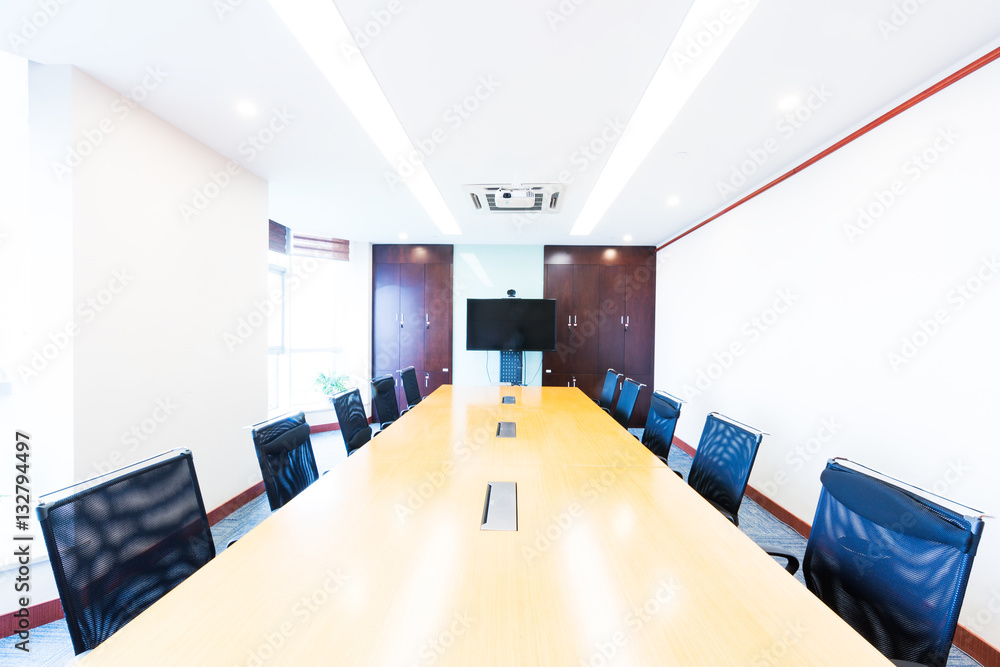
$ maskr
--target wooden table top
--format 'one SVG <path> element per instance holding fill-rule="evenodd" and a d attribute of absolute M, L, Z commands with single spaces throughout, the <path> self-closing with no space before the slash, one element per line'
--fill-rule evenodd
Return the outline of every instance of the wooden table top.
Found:
<path fill-rule="evenodd" d="M 888 661 L 575 388 L 443 387 L 84 658 L 84 664 L 282 665 L 725 665 L 889 665 Z M 517 482 L 518 531 L 480 531 L 487 481 Z M 497 419 L 517 422 L 516 439 L 495 438 Z M 517 405 L 500 405 L 501 395 L 516 395 Z"/>

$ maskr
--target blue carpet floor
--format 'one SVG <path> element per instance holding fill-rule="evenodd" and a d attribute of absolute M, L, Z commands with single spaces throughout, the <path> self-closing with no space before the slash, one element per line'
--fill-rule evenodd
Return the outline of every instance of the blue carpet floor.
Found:
<path fill-rule="evenodd" d="M 74 662 L 75 658 L 65 620 L 60 620 L 31 630 L 31 652 L 27 654 L 14 648 L 15 637 L 0 638 L 0 665 L 30 665 L 60 667 Z M 800 561 L 805 551 L 806 539 L 748 498 L 744 498 L 739 514 L 739 528 L 758 544 L 765 544 L 798 556 Z M 233 513 L 212 528 L 213 537 L 220 553 L 231 542 L 237 539 L 257 525 L 271 513 L 266 497 L 262 495 Z M 326 434 L 313 436 L 319 468 L 327 469 L 343 459 L 342 446 Z M 692 457 L 673 446 L 668 459 L 671 468 L 683 473 L 686 480 L 691 465 Z M 948 667 L 971 667 L 979 664 L 954 646 L 947 662 Z M 795 577 L 804 585 L 801 570 Z M 631 429 L 633 433 L 641 436 L 641 429 Z M 332 447 L 320 446 L 322 441 Z M 326 457 L 323 452 L 334 452 Z"/>

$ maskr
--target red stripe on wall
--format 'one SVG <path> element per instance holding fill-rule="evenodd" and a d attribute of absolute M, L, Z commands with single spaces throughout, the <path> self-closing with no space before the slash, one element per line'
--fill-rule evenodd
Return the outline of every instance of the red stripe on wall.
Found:
<path fill-rule="evenodd" d="M 657 247 L 658 251 L 679 240 L 791 177 L 883 124 L 898 115 L 985 66 L 1000 57 L 1000 48 L 997 48 L 966 66 L 910 98 L 806 161 L 701 222 Z"/>

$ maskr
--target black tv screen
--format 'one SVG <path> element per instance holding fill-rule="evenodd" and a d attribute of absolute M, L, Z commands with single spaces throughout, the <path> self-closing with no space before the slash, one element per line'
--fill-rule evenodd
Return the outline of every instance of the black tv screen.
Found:
<path fill-rule="evenodd" d="M 529 299 L 507 298 L 503 299 L 467 299 L 467 350 L 553 351 L 556 345 L 556 299 Z"/>

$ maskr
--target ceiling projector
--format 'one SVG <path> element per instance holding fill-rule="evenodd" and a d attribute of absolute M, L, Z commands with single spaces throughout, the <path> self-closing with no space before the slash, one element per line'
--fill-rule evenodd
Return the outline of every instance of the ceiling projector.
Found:
<path fill-rule="evenodd" d="M 529 189 L 499 189 L 495 194 L 495 208 L 530 208 L 534 206 L 535 202 L 535 195 L 533 191 Z"/>

